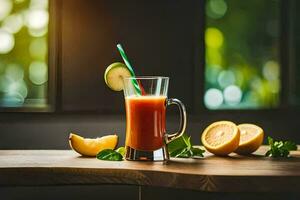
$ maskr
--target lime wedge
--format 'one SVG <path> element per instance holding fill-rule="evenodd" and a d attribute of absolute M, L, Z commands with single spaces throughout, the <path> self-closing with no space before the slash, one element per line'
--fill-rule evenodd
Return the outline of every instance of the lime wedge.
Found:
<path fill-rule="evenodd" d="M 125 65 L 125 64 L 118 62 L 110 64 L 105 71 L 104 76 L 105 83 L 106 83 L 108 87 L 115 91 L 122 91 L 124 86 L 123 83 L 123 78 L 132 76 L 131 75 L 130 72 Z"/>

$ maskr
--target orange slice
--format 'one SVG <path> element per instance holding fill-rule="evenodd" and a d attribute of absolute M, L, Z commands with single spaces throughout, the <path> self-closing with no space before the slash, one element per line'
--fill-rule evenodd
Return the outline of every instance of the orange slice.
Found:
<path fill-rule="evenodd" d="M 113 149 L 117 146 L 118 140 L 118 136 L 116 135 L 109 135 L 103 136 L 99 138 L 92 138 L 94 139 L 88 138 L 84 138 L 76 134 L 72 133 L 69 136 L 69 143 L 71 148 L 78 153 L 84 156 L 95 156 L 101 151 L 105 149 Z"/>
<path fill-rule="evenodd" d="M 252 124 L 239 124 L 238 127 L 240 131 L 240 139 L 239 146 L 235 151 L 236 153 L 244 155 L 245 154 L 250 154 L 257 150 L 261 145 L 263 142 L 264 134 L 263 129 L 256 125 Z"/>
<path fill-rule="evenodd" d="M 216 155 L 225 156 L 234 151 L 238 148 L 240 137 L 240 133 L 238 127 L 233 122 L 227 121 L 221 121 L 213 123 L 206 128 L 203 133 L 201 139 L 204 146 L 208 151 Z"/>

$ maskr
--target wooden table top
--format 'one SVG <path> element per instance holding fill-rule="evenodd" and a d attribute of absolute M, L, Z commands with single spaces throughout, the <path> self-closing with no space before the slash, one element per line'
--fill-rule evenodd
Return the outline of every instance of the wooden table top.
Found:
<path fill-rule="evenodd" d="M 0 186 L 56 185 L 105 184 L 120 184 L 169 187 L 198 190 L 203 191 L 226 192 L 261 192 L 280 191 L 285 192 L 289 191 L 300 192 L 300 150 L 292 152 L 292 157 L 275 159 L 273 158 L 267 158 L 263 156 L 267 149 L 267 146 L 262 146 L 254 155 L 247 157 L 233 154 L 229 157 L 219 157 L 206 153 L 205 158 L 195 159 L 172 159 L 167 165 L 160 162 L 107 161 L 101 161 L 94 158 L 89 158 L 81 157 L 76 153 L 70 150 L 0 150 Z"/>

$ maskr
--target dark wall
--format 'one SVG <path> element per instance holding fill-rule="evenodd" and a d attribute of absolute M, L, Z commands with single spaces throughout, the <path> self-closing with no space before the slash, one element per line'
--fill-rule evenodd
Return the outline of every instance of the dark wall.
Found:
<path fill-rule="evenodd" d="M 71 131 L 82 135 L 86 137 L 98 137 L 103 135 L 116 133 L 120 138 L 119 145 L 123 145 L 125 140 L 125 115 L 109 115 L 87 114 L 0 114 L 0 149 L 69 149 L 68 136 Z M 283 139 L 291 139 L 300 144 L 300 134 L 298 134 L 299 119 L 295 117 L 289 117 L 289 115 L 283 112 L 269 112 L 264 118 L 258 117 L 256 113 L 249 113 L 246 117 L 238 112 L 232 112 L 228 118 L 227 113 L 202 113 L 198 116 L 189 116 L 186 134 L 192 135 L 192 139 L 195 144 L 200 144 L 200 135 L 206 126 L 208 126 L 211 122 L 219 120 L 231 120 L 237 123 L 254 123 L 259 125 L 264 128 L 266 135 Z M 169 115 L 167 125 L 168 132 L 174 132 L 178 127 L 177 117 Z M 282 124 L 282 116 L 286 116 L 286 122 Z"/>
<path fill-rule="evenodd" d="M 169 94 L 183 100 L 189 109 L 193 106 L 193 86 L 194 54 L 196 42 L 195 35 L 196 25 L 200 23 L 196 15 L 200 12 L 198 1 L 190 0 L 184 1 L 180 0 L 174 1 L 167 0 L 161 1 L 146 1 L 132 0 L 128 1 L 110 0 L 88 1 L 82 0 L 64 0 L 61 4 L 62 9 L 61 16 L 61 64 L 60 68 L 61 90 L 61 111 L 88 111 L 104 113 L 120 113 L 123 109 L 123 96 L 113 92 L 105 85 L 103 77 L 106 67 L 113 62 L 122 61 L 116 47 L 118 43 L 122 44 L 134 68 L 136 75 L 151 75 L 170 76 Z"/>

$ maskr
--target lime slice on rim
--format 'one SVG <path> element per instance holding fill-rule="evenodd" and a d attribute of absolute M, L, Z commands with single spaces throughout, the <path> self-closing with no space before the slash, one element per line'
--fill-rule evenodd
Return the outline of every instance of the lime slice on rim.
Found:
<path fill-rule="evenodd" d="M 105 69 L 104 78 L 105 82 L 109 88 L 110 88 L 115 91 L 122 91 L 124 86 L 123 82 L 123 78 L 132 76 L 131 75 L 130 72 L 126 66 L 125 65 L 125 64 L 119 62 L 115 62 L 108 66 L 106 70 Z"/>

